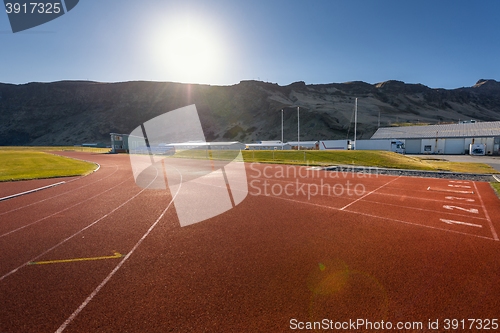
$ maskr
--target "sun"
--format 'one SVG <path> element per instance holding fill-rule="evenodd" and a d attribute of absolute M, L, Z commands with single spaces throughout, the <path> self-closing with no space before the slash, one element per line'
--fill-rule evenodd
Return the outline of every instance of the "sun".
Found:
<path fill-rule="evenodd" d="M 225 52 L 222 41 L 221 35 L 217 33 L 217 28 L 201 20 L 191 19 L 178 19 L 159 29 L 152 40 L 152 50 L 154 62 L 158 69 L 168 81 L 188 83 L 212 83 L 217 82 L 224 70 L 225 58 L 224 56 Z"/>

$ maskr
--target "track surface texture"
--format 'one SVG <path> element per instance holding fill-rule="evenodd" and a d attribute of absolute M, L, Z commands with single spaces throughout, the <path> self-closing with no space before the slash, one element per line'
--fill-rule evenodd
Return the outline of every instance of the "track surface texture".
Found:
<path fill-rule="evenodd" d="M 407 332 L 443 332 L 457 319 L 462 332 L 477 330 L 479 319 L 494 332 L 494 323 L 500 319 L 500 203 L 488 183 L 459 180 L 386 176 L 370 173 L 330 172 L 303 167 L 245 163 L 248 191 L 246 198 L 232 209 L 199 223 L 181 227 L 170 191 L 140 187 L 135 184 L 128 156 L 65 152 L 59 154 L 100 163 L 99 171 L 54 187 L 0 202 L 0 332 L 273 332 L 306 331 L 316 321 L 333 329 L 344 323 L 344 331 L 381 331 L 381 321 L 395 332 L 397 323 L 405 323 Z M 0 184 L 0 193 L 11 195 L 19 184 L 19 192 L 60 180 Z M 371 322 L 372 326 L 345 326 L 349 321 Z M 197 161 L 183 161 L 192 167 Z"/>

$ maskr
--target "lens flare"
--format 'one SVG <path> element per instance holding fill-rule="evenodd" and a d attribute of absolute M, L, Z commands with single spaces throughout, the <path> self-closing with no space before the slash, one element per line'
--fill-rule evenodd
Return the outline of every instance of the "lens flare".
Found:
<path fill-rule="evenodd" d="M 387 293 L 383 285 L 373 276 L 365 272 L 350 269 L 346 263 L 339 259 L 332 260 L 324 260 L 318 263 L 309 275 L 308 282 L 308 288 L 311 293 L 309 309 L 310 321 L 318 321 L 327 318 L 334 320 L 348 320 L 354 318 L 366 318 L 376 320 L 387 319 L 388 309 L 388 298 Z"/>

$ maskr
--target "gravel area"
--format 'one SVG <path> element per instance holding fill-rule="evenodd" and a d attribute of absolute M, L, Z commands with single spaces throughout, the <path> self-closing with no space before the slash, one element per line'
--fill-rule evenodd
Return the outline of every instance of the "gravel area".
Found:
<path fill-rule="evenodd" d="M 491 174 L 479 174 L 465 173 L 447 172 L 443 171 L 441 172 L 429 171 L 415 170 L 393 169 L 373 167 L 347 166 L 340 165 L 338 166 L 332 166 L 323 168 L 323 170 L 341 172 L 349 172 L 385 175 L 407 176 L 416 177 L 420 177 L 439 178 L 448 179 L 467 180 L 474 181 L 495 182 L 496 180 Z"/>

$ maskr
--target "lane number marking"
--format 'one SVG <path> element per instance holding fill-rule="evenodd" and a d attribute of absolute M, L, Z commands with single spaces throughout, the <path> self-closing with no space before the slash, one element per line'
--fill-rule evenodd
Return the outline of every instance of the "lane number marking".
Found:
<path fill-rule="evenodd" d="M 452 220 L 446 219 L 440 219 L 440 221 L 441 221 L 448 224 L 456 224 L 469 226 L 474 227 L 482 228 L 482 225 L 481 225 L 470 223 L 459 221 Z"/>
<path fill-rule="evenodd" d="M 471 186 L 465 185 L 457 185 L 449 184 L 448 187 L 463 188 L 469 188 L 470 190 Z"/>
<path fill-rule="evenodd" d="M 466 208 L 458 206 L 448 205 L 443 205 L 443 208 L 450 210 L 454 210 L 455 209 L 471 213 L 478 214 L 478 209 L 474 208 Z"/>
<path fill-rule="evenodd" d="M 458 200 L 470 202 L 475 202 L 475 200 L 470 198 L 457 197 L 451 196 L 446 196 L 445 199 L 450 200 Z"/>

